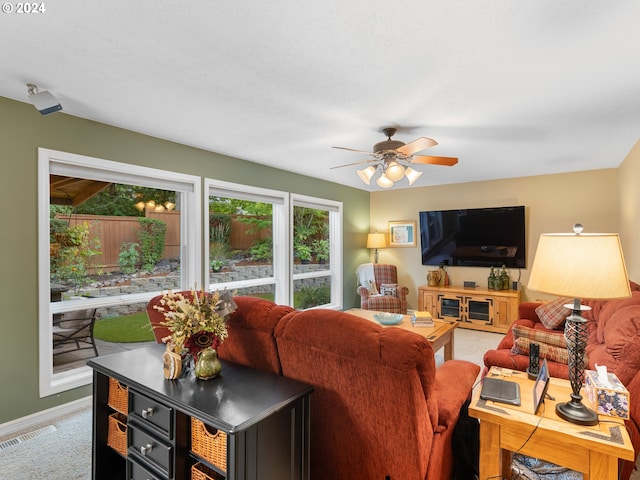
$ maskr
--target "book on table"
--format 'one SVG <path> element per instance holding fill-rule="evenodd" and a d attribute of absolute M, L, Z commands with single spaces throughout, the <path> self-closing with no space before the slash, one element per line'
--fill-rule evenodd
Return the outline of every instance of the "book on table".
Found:
<path fill-rule="evenodd" d="M 421 326 L 426 327 L 433 327 L 435 324 L 431 315 L 430 312 L 424 311 L 415 311 L 412 316 L 412 324 L 417 327 Z"/>

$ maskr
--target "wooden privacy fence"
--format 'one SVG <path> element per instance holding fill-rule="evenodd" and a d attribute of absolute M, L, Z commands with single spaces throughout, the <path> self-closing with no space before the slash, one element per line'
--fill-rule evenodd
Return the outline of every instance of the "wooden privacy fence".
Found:
<path fill-rule="evenodd" d="M 230 215 L 231 219 L 229 246 L 231 250 L 246 250 L 253 246 L 256 241 L 263 240 L 272 236 L 272 228 L 264 228 L 257 232 L 252 232 L 255 226 L 241 221 L 242 218 L 257 218 L 255 217 L 234 214 Z M 271 218 L 272 217 L 257 217 L 263 220 Z"/>
<path fill-rule="evenodd" d="M 58 217 L 69 222 L 69 227 L 85 223 L 89 225 L 90 238 L 98 240 L 102 254 L 96 257 L 95 264 L 101 267 L 92 269 L 91 274 L 95 274 L 99 270 L 106 273 L 120 270 L 118 258 L 121 246 L 124 242 L 131 243 L 139 243 L 137 232 L 140 228 L 139 217 L 109 216 L 75 214 Z M 231 226 L 229 246 L 231 250 L 247 250 L 258 240 L 271 237 L 271 228 L 265 228 L 258 232 L 251 232 L 254 226 L 240 221 L 241 215 L 231 215 Z M 177 258 L 180 254 L 180 211 L 166 211 L 160 212 L 152 211 L 146 213 L 146 217 L 163 221 L 167 226 L 163 258 Z"/>
<path fill-rule="evenodd" d="M 92 270 L 101 270 L 106 273 L 120 270 L 118 259 L 121 246 L 124 242 L 133 243 L 139 243 L 137 232 L 140 228 L 139 217 L 108 216 L 74 214 L 72 215 L 59 217 L 69 222 L 69 227 L 85 223 L 89 225 L 90 238 L 98 240 L 102 254 L 97 256 L 94 263 L 101 266 Z M 178 257 L 180 253 L 180 211 L 160 212 L 148 212 L 147 217 L 163 221 L 167 226 L 163 258 L 171 258 Z M 98 273 L 96 271 L 90 273 Z"/>

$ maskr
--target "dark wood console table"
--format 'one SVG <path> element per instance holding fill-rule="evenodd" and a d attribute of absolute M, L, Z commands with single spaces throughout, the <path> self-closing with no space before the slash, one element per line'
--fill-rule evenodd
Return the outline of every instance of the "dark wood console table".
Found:
<path fill-rule="evenodd" d="M 309 401 L 312 387 L 284 377 L 224 361 L 221 377 L 208 381 L 196 380 L 191 373 L 177 380 L 165 380 L 162 368 L 163 344 L 93 359 L 87 363 L 93 370 L 93 443 L 92 476 L 94 480 L 120 479 L 187 480 L 192 478 L 192 467 L 204 465 L 213 480 L 309 480 Z M 192 419 L 204 423 L 208 430 L 226 435 L 226 456 L 221 467 L 192 451 Z M 122 420 L 126 430 L 126 446 L 120 451 L 108 444 L 111 439 L 114 415 Z M 126 412 L 118 413 L 109 402 L 109 392 L 115 382 L 126 389 Z"/>

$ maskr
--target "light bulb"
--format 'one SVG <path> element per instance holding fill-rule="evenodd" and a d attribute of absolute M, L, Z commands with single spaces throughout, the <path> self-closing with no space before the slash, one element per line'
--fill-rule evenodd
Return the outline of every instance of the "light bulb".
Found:
<path fill-rule="evenodd" d="M 392 181 L 399 181 L 405 174 L 405 168 L 401 165 L 395 161 L 389 162 L 385 172 L 386 177 Z"/>

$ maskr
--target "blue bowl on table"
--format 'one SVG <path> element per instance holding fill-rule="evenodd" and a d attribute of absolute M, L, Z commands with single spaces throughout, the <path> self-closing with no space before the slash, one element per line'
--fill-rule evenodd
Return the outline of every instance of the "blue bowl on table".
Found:
<path fill-rule="evenodd" d="M 374 319 L 378 322 L 383 325 L 396 325 L 401 323 L 403 318 L 402 314 L 384 312 L 374 313 Z"/>

